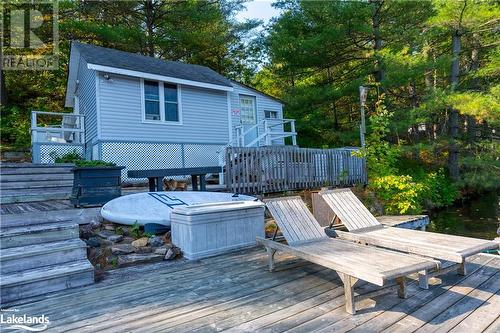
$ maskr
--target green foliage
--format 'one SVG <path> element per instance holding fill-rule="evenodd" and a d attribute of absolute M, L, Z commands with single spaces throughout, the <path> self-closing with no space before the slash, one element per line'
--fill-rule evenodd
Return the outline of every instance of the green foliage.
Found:
<path fill-rule="evenodd" d="M 141 234 L 140 225 L 136 221 L 132 226 L 129 231 L 130 231 L 130 235 L 135 238 L 140 238 L 142 233 Z"/>
<path fill-rule="evenodd" d="M 16 148 L 26 148 L 30 147 L 31 138 L 30 137 L 30 124 L 29 117 L 25 116 L 26 112 L 23 112 L 18 106 L 6 107 L 0 106 L 0 114 L 1 142 L 9 144 Z"/>
<path fill-rule="evenodd" d="M 370 183 L 370 188 L 376 193 L 377 197 L 381 200 L 384 205 L 385 212 L 389 214 L 397 214 L 418 213 L 422 212 L 421 195 L 424 189 L 423 185 L 415 182 L 411 176 L 407 175 L 400 176 L 398 175 L 391 175 L 374 178 Z"/>
<path fill-rule="evenodd" d="M 95 167 L 112 166 L 116 166 L 116 163 L 108 162 L 100 160 L 86 160 L 78 153 L 74 149 L 74 151 L 66 153 L 60 156 L 56 152 L 52 152 L 48 155 L 53 158 L 55 163 L 72 163 L 79 167 Z"/>

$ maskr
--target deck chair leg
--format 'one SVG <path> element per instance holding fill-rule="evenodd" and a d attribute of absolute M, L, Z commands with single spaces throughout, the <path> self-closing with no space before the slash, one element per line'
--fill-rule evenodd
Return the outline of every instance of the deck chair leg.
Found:
<path fill-rule="evenodd" d="M 457 274 L 463 276 L 465 276 L 467 273 L 466 264 L 465 262 L 466 261 L 462 262 L 459 266 L 457 270 Z"/>
<path fill-rule="evenodd" d="M 355 306 L 354 291 L 354 285 L 357 283 L 358 279 L 354 278 L 353 277 L 346 274 L 337 272 L 343 283 L 344 287 L 344 291 L 346 303 L 345 305 L 346 311 L 350 314 L 354 315 L 356 312 Z"/>
<path fill-rule="evenodd" d="M 403 299 L 407 298 L 407 292 L 406 279 L 404 276 L 396 279 L 396 281 L 399 286 L 398 292 L 398 296 Z"/>
<path fill-rule="evenodd" d="M 268 255 L 269 271 L 272 272 L 273 272 L 275 268 L 274 257 L 276 250 L 269 247 L 266 247 L 266 250 Z"/>
<path fill-rule="evenodd" d="M 418 273 L 419 287 L 423 289 L 429 289 L 429 276 L 427 270 L 424 270 L 419 272 Z"/>

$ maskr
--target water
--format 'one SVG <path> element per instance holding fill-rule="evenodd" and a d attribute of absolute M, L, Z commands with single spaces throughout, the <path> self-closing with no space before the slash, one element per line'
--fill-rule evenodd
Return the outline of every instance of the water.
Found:
<path fill-rule="evenodd" d="M 491 240 L 499 236 L 497 230 L 499 226 L 500 216 L 500 193 L 496 193 L 492 192 L 475 199 L 470 200 L 459 206 L 455 206 L 439 211 L 431 216 L 431 222 L 427 230 L 441 233 L 464 236 L 487 239 Z"/>

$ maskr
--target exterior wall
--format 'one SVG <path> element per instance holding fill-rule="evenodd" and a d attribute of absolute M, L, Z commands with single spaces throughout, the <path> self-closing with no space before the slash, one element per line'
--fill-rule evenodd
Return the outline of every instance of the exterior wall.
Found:
<path fill-rule="evenodd" d="M 86 61 L 82 57 L 80 60 L 77 77 L 79 82 L 76 94 L 79 98 L 79 112 L 85 116 L 85 139 L 87 146 L 86 156 L 90 158 L 90 153 L 89 149 L 91 146 L 91 142 L 97 141 L 98 135 L 98 130 L 96 98 L 95 71 L 88 69 Z"/>
<path fill-rule="evenodd" d="M 277 111 L 280 119 L 283 119 L 283 112 L 281 103 L 267 96 L 233 81 L 233 92 L 231 92 L 231 115 L 233 130 L 233 137 L 236 137 L 235 127 L 241 124 L 240 116 L 239 112 L 240 108 L 240 103 L 239 96 L 241 95 L 254 96 L 256 100 L 257 118 L 257 123 L 265 119 L 265 111 Z M 280 139 L 278 140 L 274 140 L 273 144 L 284 144 L 284 139 Z M 259 135 L 264 132 L 264 127 L 262 123 L 258 130 Z M 283 129 L 276 128 L 276 130 L 283 131 Z M 261 146 L 265 144 L 264 142 L 260 142 Z"/>
<path fill-rule="evenodd" d="M 229 132 L 227 98 L 226 92 L 182 85 L 180 89 L 180 103 L 182 124 L 154 123 L 143 121 L 142 110 L 142 103 L 140 79 L 112 74 L 110 80 L 104 79 L 100 73 L 98 80 L 99 94 L 99 108 L 101 132 L 100 140 L 108 140 L 150 142 L 190 143 L 225 144 L 229 141 Z"/>

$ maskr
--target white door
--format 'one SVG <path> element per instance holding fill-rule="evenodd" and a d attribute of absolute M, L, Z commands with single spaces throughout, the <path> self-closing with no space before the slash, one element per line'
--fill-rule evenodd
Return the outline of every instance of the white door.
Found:
<path fill-rule="evenodd" d="M 244 145 L 247 145 L 255 140 L 258 136 L 258 126 L 254 126 L 257 124 L 257 117 L 256 108 L 255 97 L 250 96 L 240 95 L 240 120 L 243 127 L 243 132 L 246 133 L 244 137 Z M 259 145 L 256 142 L 255 146 Z"/>

